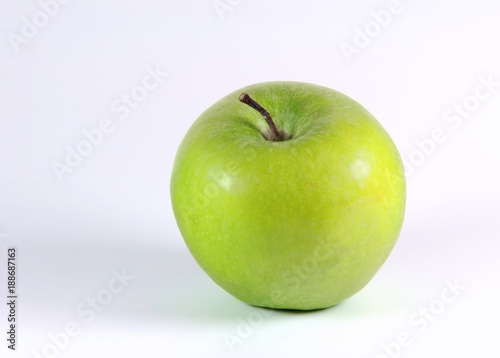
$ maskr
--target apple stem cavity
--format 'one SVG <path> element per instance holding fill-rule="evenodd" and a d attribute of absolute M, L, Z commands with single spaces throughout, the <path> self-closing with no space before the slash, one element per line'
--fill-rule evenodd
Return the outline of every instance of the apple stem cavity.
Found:
<path fill-rule="evenodd" d="M 252 108 L 258 111 L 264 118 L 271 129 L 274 136 L 271 138 L 267 138 L 267 136 L 263 134 L 266 139 L 274 141 L 282 141 L 289 138 L 285 133 L 282 134 L 277 128 L 269 112 L 266 110 L 246 93 L 242 93 L 239 98 L 240 102 L 246 104 Z"/>

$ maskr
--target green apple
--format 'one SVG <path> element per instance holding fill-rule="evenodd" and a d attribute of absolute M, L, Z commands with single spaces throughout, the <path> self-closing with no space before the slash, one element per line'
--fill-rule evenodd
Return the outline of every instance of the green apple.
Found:
<path fill-rule="evenodd" d="M 240 300 L 252 305 L 275 308 L 305 310 L 325 308 L 337 304 L 361 290 L 371 279 L 387 258 L 394 246 L 401 230 L 405 206 L 405 181 L 402 161 L 394 143 L 378 121 L 360 104 L 343 94 L 325 87 L 301 82 L 267 82 L 252 85 L 229 94 L 202 113 L 189 130 L 178 149 L 171 178 L 171 197 L 174 214 L 181 233 L 190 251 L 203 270 L 221 287 Z"/>

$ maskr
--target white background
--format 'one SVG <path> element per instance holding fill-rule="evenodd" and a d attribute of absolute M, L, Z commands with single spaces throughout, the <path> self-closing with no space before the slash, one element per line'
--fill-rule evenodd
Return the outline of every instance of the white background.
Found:
<path fill-rule="evenodd" d="M 499 2 L 491 1 L 402 1 L 396 6 L 386 1 L 220 1 L 232 10 L 218 13 L 212 0 L 186 1 L 107 1 L 103 3 L 74 1 L 44 9 L 37 1 L 2 0 L 0 7 L 0 255 L 2 303 L 6 298 L 6 250 L 13 245 L 18 247 L 18 350 L 8 357 L 36 357 L 35 351 L 47 357 L 389 357 L 498 356 L 499 288 L 500 144 L 500 89 Z M 200 113 L 229 92 L 249 84 L 271 80 L 298 80 L 328 86 L 351 96 L 373 113 L 390 133 L 406 162 L 415 167 L 409 175 L 406 219 L 398 244 L 381 270 L 365 289 L 344 303 L 327 310 L 305 313 L 269 311 L 244 305 L 220 289 L 199 268 L 187 250 L 177 228 L 170 205 L 169 182 L 175 152 L 186 131 Z M 65 163 L 68 148 L 75 149 L 84 138 L 83 131 L 96 129 L 105 117 L 114 127 L 82 161 L 58 180 L 52 163 Z M 113 103 L 140 87 L 149 69 L 169 73 L 125 116 L 112 111 Z M 0 304 L 0 352 L 6 353 L 7 305 Z M 96 308 L 92 317 L 77 312 L 95 297 L 108 300 Z M 130 278 L 119 288 L 113 273 L 125 271 Z M 78 333 L 66 340 L 62 332 L 68 324 Z M 451 122 L 446 120 L 460 106 L 468 109 Z M 428 142 L 436 130 L 441 132 L 439 144 Z M 107 296 L 110 281 L 122 291 Z M 359 45 L 355 53 L 348 56 L 342 48 Z M 231 349 L 226 340 L 232 335 L 240 340 Z M 446 282 L 461 286 L 453 296 Z M 394 342 L 403 335 L 405 346 L 399 349 Z M 483 88 L 476 89 L 490 79 L 490 92 Z M 31 32 L 26 21 L 38 24 Z M 384 345 L 392 348 L 391 355 L 384 353 Z M 425 319 L 418 315 L 430 310 Z"/>

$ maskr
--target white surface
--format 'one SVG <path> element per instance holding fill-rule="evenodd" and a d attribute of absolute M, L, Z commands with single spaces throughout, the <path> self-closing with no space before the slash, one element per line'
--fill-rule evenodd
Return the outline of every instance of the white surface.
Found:
<path fill-rule="evenodd" d="M 490 77 L 500 84 L 499 3 L 494 1 L 402 1 L 395 7 L 388 1 L 225 1 L 233 8 L 220 19 L 211 0 L 191 2 L 171 1 L 108 1 L 101 4 L 72 1 L 60 7 L 35 36 L 13 49 L 9 33 L 21 34 L 24 18 L 44 20 L 38 1 L 2 1 L 0 13 L 0 184 L 0 267 L 4 267 L 7 247 L 14 244 L 19 250 L 19 349 L 8 357 L 34 357 L 33 349 L 60 357 L 227 357 L 384 357 L 382 347 L 402 337 L 407 346 L 391 355 L 403 357 L 494 356 L 500 353 L 494 328 L 500 319 L 499 258 L 500 168 L 500 86 L 480 90 L 477 102 L 472 98 L 481 80 Z M 394 252 L 372 282 L 353 298 L 331 309 L 309 313 L 272 312 L 250 307 L 228 296 L 200 270 L 188 252 L 177 229 L 170 206 L 169 181 L 174 154 L 187 129 L 202 111 L 231 91 L 255 82 L 271 80 L 300 80 L 332 87 L 356 99 L 375 115 L 392 136 L 405 160 L 419 160 L 416 142 L 429 138 L 441 127 L 440 142 L 408 178 L 408 199 L 405 226 Z M 51 166 L 54 161 L 64 162 L 68 146 L 74 148 L 85 138 L 81 131 L 96 129 L 105 117 L 115 129 L 60 182 Z M 155 68 L 169 73 L 129 115 L 111 110 L 113 103 L 142 83 L 144 77 Z M 372 26 L 373 12 L 396 8 L 390 20 L 350 62 L 341 50 L 342 43 L 352 44 L 357 30 Z M 56 335 L 72 322 L 76 333 L 59 352 L 50 351 L 50 335 Z M 446 112 L 465 102 L 478 108 L 460 122 L 446 122 Z M 98 296 L 111 301 L 92 316 L 86 300 Z M 441 298 L 447 280 L 466 286 L 452 301 L 450 290 Z M 443 313 L 423 321 L 415 315 L 428 306 Z M 113 279 L 113 273 L 123 271 L 134 277 L 121 287 Z M 231 334 L 241 336 L 232 353 L 224 339 Z M 6 331 L 7 306 L 0 305 L 0 327 Z M 2 268 L 0 292 L 6 292 L 5 272 Z M 0 352 L 8 352 L 5 339 L 1 338 Z M 107 297 L 110 282 L 117 292 Z"/>

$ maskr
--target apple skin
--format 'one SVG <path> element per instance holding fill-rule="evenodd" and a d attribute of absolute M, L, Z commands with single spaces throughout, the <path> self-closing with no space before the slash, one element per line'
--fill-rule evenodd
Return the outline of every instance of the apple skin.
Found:
<path fill-rule="evenodd" d="M 189 130 L 178 149 L 171 178 L 171 200 L 176 221 L 188 248 L 202 269 L 221 287 L 240 300 L 252 305 L 272 308 L 306 310 L 330 307 L 352 296 L 368 283 L 388 257 L 398 238 L 404 218 L 406 190 L 403 165 L 396 147 L 387 133 L 374 117 L 356 101 L 337 91 L 321 86 L 299 82 L 264 82 L 245 87 L 226 96 L 202 113 Z M 278 129 L 291 135 L 291 139 L 279 142 L 266 140 L 263 135 L 269 134 L 270 128 L 258 112 L 237 100 L 242 92 L 246 92 L 270 113 Z"/>

